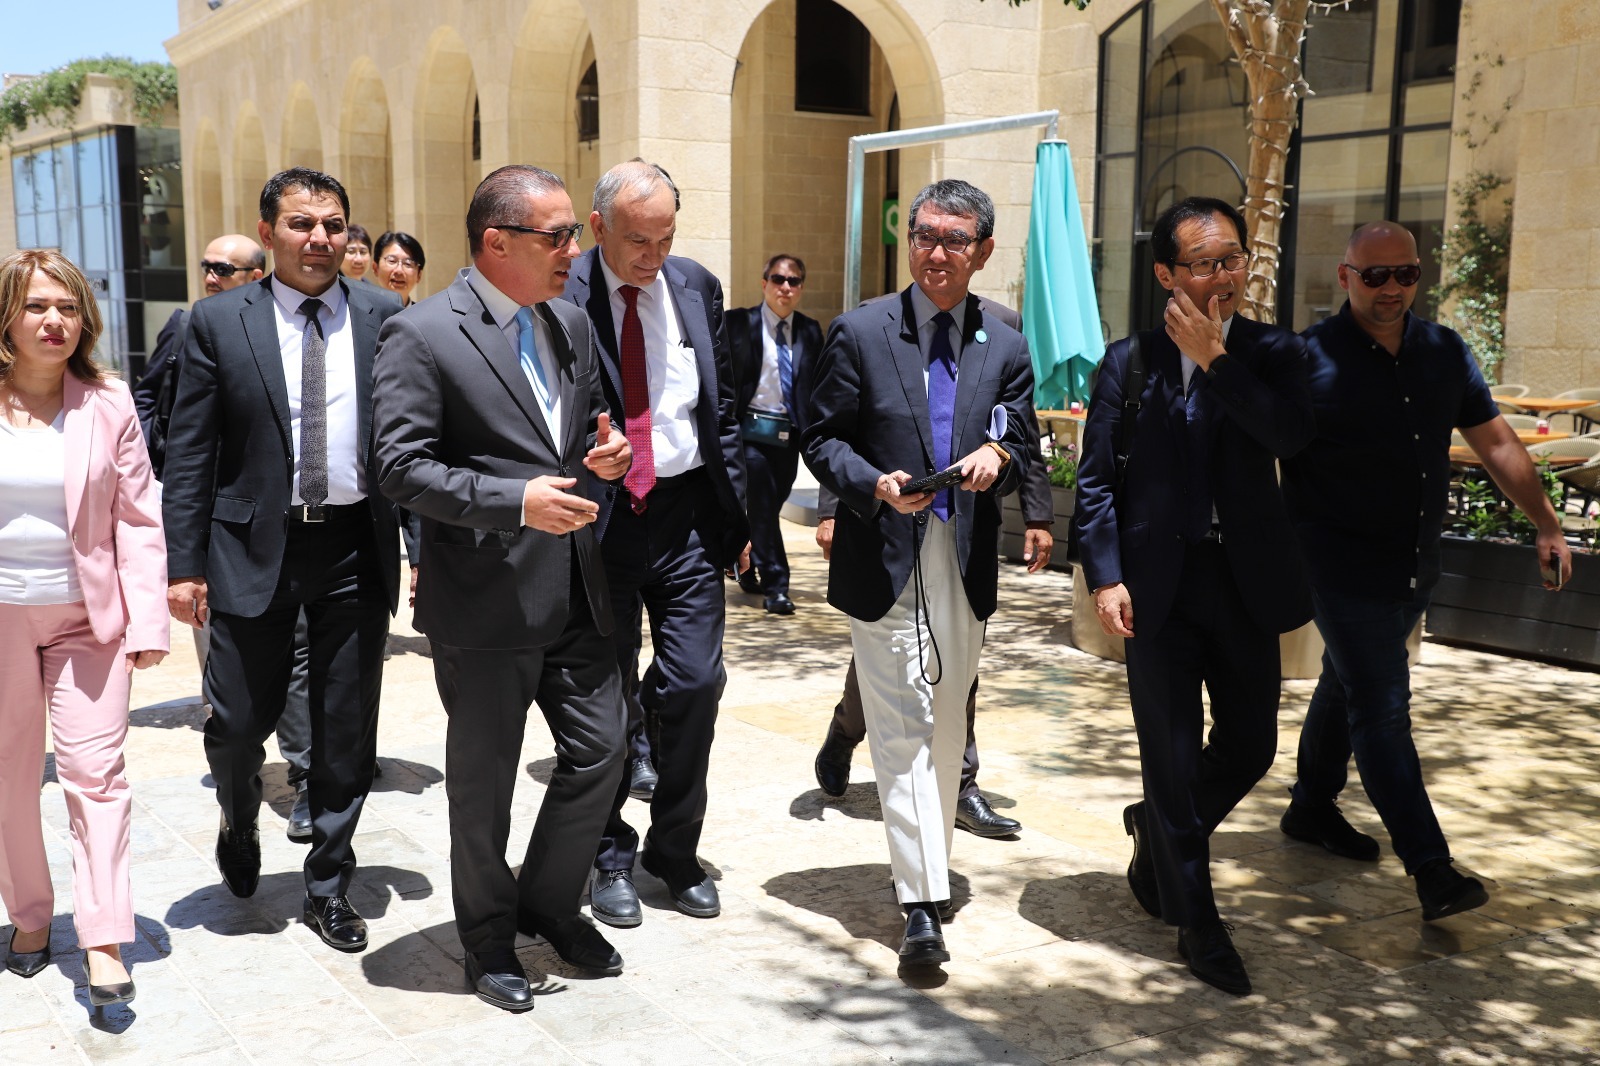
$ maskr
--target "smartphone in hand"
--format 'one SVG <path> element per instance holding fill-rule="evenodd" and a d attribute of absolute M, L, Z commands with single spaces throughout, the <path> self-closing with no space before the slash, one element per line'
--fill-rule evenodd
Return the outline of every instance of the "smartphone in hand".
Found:
<path fill-rule="evenodd" d="M 1540 568 L 1541 576 L 1545 584 L 1549 589 L 1559 591 L 1562 586 L 1561 558 L 1558 553 L 1552 551 L 1548 560 L 1541 560 Z"/>

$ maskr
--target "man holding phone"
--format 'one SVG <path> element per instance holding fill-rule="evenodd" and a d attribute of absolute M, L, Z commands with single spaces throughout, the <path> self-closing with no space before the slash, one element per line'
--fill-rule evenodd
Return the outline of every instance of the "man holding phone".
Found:
<path fill-rule="evenodd" d="M 1411 314 L 1421 275 L 1415 237 L 1398 223 L 1379 221 L 1362 226 L 1350 237 L 1337 277 L 1349 300 L 1339 312 L 1305 330 L 1317 432 L 1310 446 L 1284 465 L 1286 496 L 1311 574 L 1316 622 L 1326 644 L 1321 675 L 1303 724 L 1291 804 L 1280 822 L 1283 833 L 1352 859 L 1377 860 L 1379 843 L 1351 826 L 1336 807 L 1352 753 L 1365 788 L 1417 890 L 1427 922 L 1483 905 L 1489 897 L 1480 881 L 1456 871 L 1428 796 L 1410 729 L 1407 637 L 1424 611 L 1440 572 L 1439 543 L 1447 501 L 1451 430 L 1458 427 L 1502 491 L 1534 522 L 1547 587 L 1558 588 L 1571 575 L 1571 558 L 1556 514 L 1527 451 L 1497 409 L 1470 350 L 1455 331 Z"/>

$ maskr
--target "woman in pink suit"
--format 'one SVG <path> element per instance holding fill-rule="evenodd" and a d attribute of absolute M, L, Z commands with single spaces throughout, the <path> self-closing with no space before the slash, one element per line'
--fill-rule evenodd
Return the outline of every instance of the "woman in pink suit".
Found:
<path fill-rule="evenodd" d="M 6 969 L 27 978 L 48 966 L 54 899 L 40 822 L 40 786 L 48 712 L 59 779 L 70 815 L 74 876 L 74 916 L 79 945 L 84 949 L 92 1006 L 131 1001 L 135 988 L 120 958 L 120 945 L 135 938 L 129 867 L 131 799 L 123 768 L 131 672 L 160 663 L 168 650 L 165 549 L 157 492 L 129 390 L 123 382 L 107 378 L 91 356 L 103 324 L 86 279 L 72 263 L 54 251 L 25 250 L 0 259 L 0 894 L 14 927 L 6 955 Z"/>

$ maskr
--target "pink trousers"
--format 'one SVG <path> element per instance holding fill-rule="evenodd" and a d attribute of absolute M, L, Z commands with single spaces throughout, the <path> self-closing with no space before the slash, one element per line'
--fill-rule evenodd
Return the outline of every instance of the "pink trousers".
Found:
<path fill-rule="evenodd" d="M 74 880 L 74 918 L 80 946 L 130 943 L 135 937 L 130 881 L 131 793 L 125 776 L 124 747 L 128 727 L 130 680 L 126 672 L 121 641 L 105 645 L 95 641 L 84 604 L 38 606 L 0 605 L 0 896 L 14 926 L 30 932 L 51 924 L 55 898 L 44 844 L 40 805 L 47 711 L 53 740 L 57 778 L 65 795 L 70 822 Z"/>

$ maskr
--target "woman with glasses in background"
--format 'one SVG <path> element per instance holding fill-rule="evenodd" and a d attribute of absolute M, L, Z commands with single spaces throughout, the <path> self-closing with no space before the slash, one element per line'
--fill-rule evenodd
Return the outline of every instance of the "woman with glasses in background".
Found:
<path fill-rule="evenodd" d="M 47 714 L 56 770 L 69 812 L 77 941 L 85 953 L 90 1003 L 97 1008 L 134 999 L 134 988 L 119 951 L 135 934 L 129 867 L 131 800 L 124 759 L 132 671 L 159 664 L 168 651 L 166 552 L 158 493 L 129 389 L 96 363 L 92 354 L 103 324 L 86 278 L 73 264 L 54 250 L 24 250 L 0 259 L 0 892 L 13 927 L 6 954 L 6 969 L 28 978 L 47 968 L 55 900 L 39 816 Z"/>
<path fill-rule="evenodd" d="M 374 269 L 378 277 L 380 286 L 391 290 L 400 295 L 403 305 L 409 306 L 412 302 L 411 294 L 420 280 L 420 274 L 425 265 L 425 257 L 420 242 L 408 233 L 396 231 L 382 233 L 374 247 Z"/>

